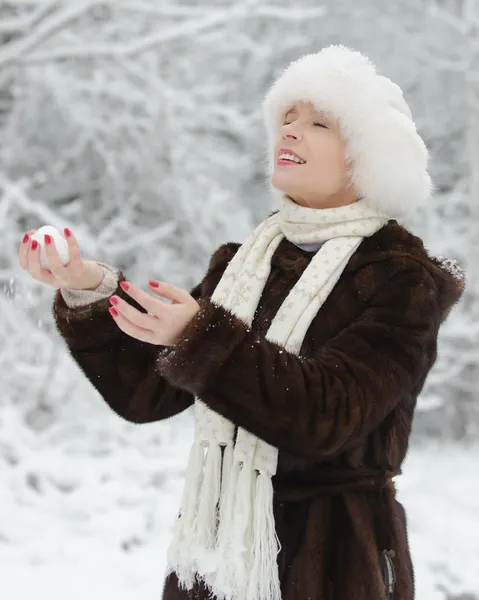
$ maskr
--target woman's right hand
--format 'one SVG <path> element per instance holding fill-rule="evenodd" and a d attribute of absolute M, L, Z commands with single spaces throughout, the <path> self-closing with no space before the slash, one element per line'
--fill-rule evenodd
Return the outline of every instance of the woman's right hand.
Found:
<path fill-rule="evenodd" d="M 30 238 L 38 230 L 30 230 L 25 235 L 19 247 L 18 256 L 20 267 L 25 271 L 35 280 L 57 289 L 61 288 L 78 289 L 76 290 L 95 289 L 100 284 L 103 278 L 103 268 L 93 261 L 86 261 L 82 259 L 80 249 L 75 236 L 71 233 L 65 236 L 68 245 L 69 261 L 66 266 L 62 264 L 55 247 L 53 238 L 51 244 L 45 244 L 45 249 L 50 269 L 43 268 L 40 263 L 40 245 L 34 239 L 33 243 Z"/>

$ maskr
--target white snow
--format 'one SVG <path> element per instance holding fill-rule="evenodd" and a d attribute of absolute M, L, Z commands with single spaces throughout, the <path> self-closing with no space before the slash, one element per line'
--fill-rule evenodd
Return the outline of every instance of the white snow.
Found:
<path fill-rule="evenodd" d="M 188 412 L 164 422 L 142 425 L 128 424 L 111 412 L 97 395 L 83 403 L 73 416 L 69 402 L 55 425 L 40 434 L 21 424 L 13 408 L 4 408 L 0 425 L 0 555 L 2 596 L 10 600 L 63 599 L 67 593 L 70 600 L 101 600 L 105 598 L 153 600 L 161 598 L 164 577 L 166 552 L 179 503 L 187 456 L 192 439 L 192 419 Z M 411 548 L 416 571 L 417 600 L 443 600 L 449 594 L 478 592 L 477 577 L 479 550 L 479 482 L 478 478 L 479 446 L 467 449 L 443 443 L 431 443 L 425 448 L 411 448 L 403 468 L 404 474 L 396 478 L 397 498 L 406 507 Z"/>
<path fill-rule="evenodd" d="M 69 250 L 67 242 L 58 230 L 57 228 L 49 225 L 44 225 L 37 230 L 31 237 L 31 240 L 35 240 L 39 243 L 40 249 L 40 263 L 43 268 L 48 269 L 49 265 L 48 259 L 45 248 L 45 241 L 44 237 L 47 233 L 52 237 L 54 246 L 55 246 L 60 262 L 65 266 L 69 261 Z"/>
<path fill-rule="evenodd" d="M 435 258 L 439 261 L 442 268 L 447 271 L 457 279 L 462 280 L 464 279 L 465 275 L 464 271 L 455 258 L 448 257 L 442 256 L 444 255 L 440 255 Z"/>

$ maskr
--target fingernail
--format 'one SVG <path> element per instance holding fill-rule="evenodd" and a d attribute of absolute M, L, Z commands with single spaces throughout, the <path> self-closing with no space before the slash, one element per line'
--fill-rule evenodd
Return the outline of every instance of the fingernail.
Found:
<path fill-rule="evenodd" d="M 159 287 L 159 282 L 150 280 L 149 283 L 151 286 L 156 288 Z"/>
<path fill-rule="evenodd" d="M 123 280 L 120 284 L 120 285 L 124 291 L 128 291 L 129 287 L 128 283 L 127 283 L 124 281 Z"/>
<path fill-rule="evenodd" d="M 29 239 L 29 235 L 28 233 L 26 234 L 25 235 L 23 239 L 23 243 L 27 243 Z"/>
<path fill-rule="evenodd" d="M 109 309 L 110 314 L 114 317 L 117 317 L 118 315 L 118 313 L 116 309 L 112 307 L 110 308 Z"/>
<path fill-rule="evenodd" d="M 48 234 L 45 234 L 44 236 L 45 242 L 48 245 L 50 245 L 52 241 L 52 237 Z"/>
<path fill-rule="evenodd" d="M 38 242 L 37 240 L 33 240 L 32 242 L 31 249 L 35 251 L 38 246 Z"/>
<path fill-rule="evenodd" d="M 66 237 L 70 237 L 71 235 L 71 231 L 68 227 L 64 228 L 64 232 Z"/>
<path fill-rule="evenodd" d="M 109 301 L 114 305 L 116 306 L 118 303 L 118 299 L 115 297 L 110 297 Z"/>

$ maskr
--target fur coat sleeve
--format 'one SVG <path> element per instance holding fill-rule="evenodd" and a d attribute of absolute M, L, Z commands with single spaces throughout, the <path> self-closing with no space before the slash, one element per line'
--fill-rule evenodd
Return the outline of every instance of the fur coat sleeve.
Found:
<path fill-rule="evenodd" d="M 56 291 L 52 307 L 55 325 L 66 343 L 70 354 L 85 375 L 110 407 L 121 417 L 131 422 L 144 423 L 165 419 L 181 412 L 193 404 L 194 397 L 191 391 L 179 388 L 167 380 L 157 371 L 156 360 L 160 354 L 169 352 L 170 347 L 153 345 L 138 340 L 124 333 L 115 323 L 108 311 L 110 307 L 109 296 L 84 306 L 68 307 L 60 291 Z M 222 274 L 222 252 L 212 259 L 204 279 L 189 292 L 197 300 L 210 297 Z M 119 270 L 118 285 L 111 295 L 116 294 L 142 312 L 148 312 L 124 292 L 119 283 L 127 278 Z"/>
<path fill-rule="evenodd" d="M 311 356 L 293 355 L 252 329 L 229 311 L 204 298 L 199 301 L 200 309 L 170 353 L 157 359 L 157 367 L 171 384 L 201 398 L 210 408 L 279 449 L 318 460 L 344 452 L 371 433 L 405 396 L 418 393 L 436 358 L 438 331 L 441 319 L 434 281 L 428 271 L 415 260 L 402 260 L 400 265 L 391 265 L 390 273 L 361 314 Z M 318 318 L 328 318 L 318 313 Z"/>

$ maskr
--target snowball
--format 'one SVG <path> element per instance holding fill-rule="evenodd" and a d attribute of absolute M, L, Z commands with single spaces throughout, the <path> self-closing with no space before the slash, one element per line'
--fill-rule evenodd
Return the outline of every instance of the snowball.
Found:
<path fill-rule="evenodd" d="M 39 228 L 31 238 L 33 240 L 37 240 L 40 246 L 40 263 L 43 268 L 48 269 L 49 267 L 48 259 L 45 250 L 44 234 L 48 234 L 52 237 L 61 263 L 65 266 L 69 261 L 69 256 L 68 245 L 65 239 L 55 227 L 46 225 Z"/>

